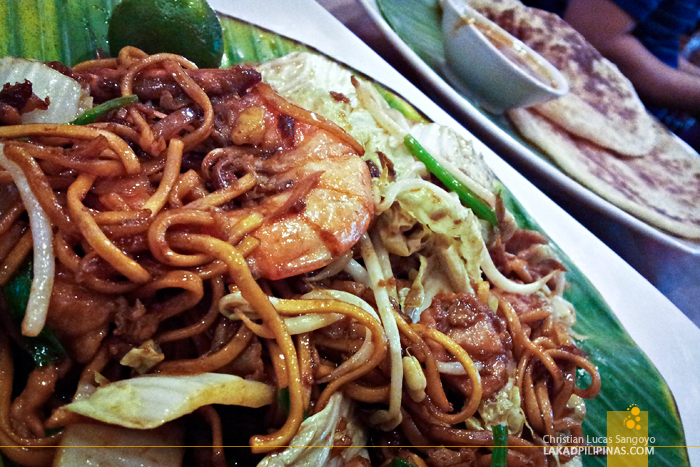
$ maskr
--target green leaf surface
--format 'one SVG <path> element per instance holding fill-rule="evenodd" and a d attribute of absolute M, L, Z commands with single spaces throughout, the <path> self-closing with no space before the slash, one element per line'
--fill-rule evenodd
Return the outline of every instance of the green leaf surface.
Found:
<path fill-rule="evenodd" d="M 381 96 L 386 100 L 390 107 L 402 113 L 405 117 L 417 122 L 423 123 L 427 123 L 428 121 L 422 114 L 401 97 L 380 85 L 375 85 L 375 87 Z"/>
<path fill-rule="evenodd" d="M 587 415 L 583 433 L 590 436 L 606 436 L 607 410 L 623 411 L 632 403 L 649 412 L 649 435 L 656 437 L 656 446 L 671 446 L 656 449 L 655 455 L 649 457 L 649 466 L 689 466 L 682 425 L 671 394 L 664 380 L 643 352 L 631 339 L 597 291 L 568 258 L 557 249 L 568 271 L 569 288 L 564 296 L 576 306 L 578 321 L 574 331 L 588 338 L 580 343 L 583 350 L 600 371 L 603 383 L 600 395 L 587 403 Z M 70 65 L 94 57 L 97 51 L 109 50 L 106 37 L 109 13 L 118 0 L 7 0 L 0 3 L 0 54 L 45 60 L 59 60 Z M 435 65 L 443 56 L 439 25 L 441 15 L 438 0 L 415 0 L 409 3 L 402 0 L 377 0 L 387 21 L 427 63 Z M 311 50 L 303 45 L 252 25 L 227 17 L 221 17 L 224 39 L 223 66 L 252 62 L 262 62 L 285 55 L 296 50 Z M 541 230 L 517 201 L 505 189 L 501 192 L 506 206 L 513 212 L 521 227 Z M 399 98 L 387 100 L 410 118 L 422 119 L 421 114 Z M 584 456 L 584 466 L 605 466 L 605 459 Z M 502 127 L 507 123 L 495 122 Z"/>
<path fill-rule="evenodd" d="M 70 65 L 95 57 L 95 51 L 107 51 L 107 31 L 109 14 L 119 0 L 6 0 L 0 3 L 0 56 L 13 56 L 48 61 L 60 61 Z"/>
<path fill-rule="evenodd" d="M 587 414 L 583 426 L 584 436 L 595 437 L 607 437 L 607 411 L 624 411 L 633 403 L 648 412 L 648 434 L 656 438 L 655 445 L 666 447 L 656 449 L 655 455 L 649 457 L 649 466 L 689 466 L 684 432 L 673 397 L 665 381 L 656 368 L 624 329 L 604 300 L 590 282 L 555 244 L 554 248 L 567 270 L 568 288 L 563 296 L 576 306 L 577 322 L 573 330 L 587 338 L 578 344 L 588 358 L 598 369 L 602 382 L 601 391 L 597 397 L 586 401 Z M 542 231 L 537 224 L 508 192 L 504 191 L 502 195 L 506 206 L 515 216 L 521 227 Z M 583 456 L 585 466 L 606 466 L 606 458 Z"/>
<path fill-rule="evenodd" d="M 224 55 L 222 61 L 222 67 L 228 67 L 234 65 L 246 63 L 260 63 L 284 56 L 294 51 L 309 51 L 310 49 L 302 44 L 285 38 L 247 23 L 235 20 L 229 17 L 220 16 L 224 38 Z"/>

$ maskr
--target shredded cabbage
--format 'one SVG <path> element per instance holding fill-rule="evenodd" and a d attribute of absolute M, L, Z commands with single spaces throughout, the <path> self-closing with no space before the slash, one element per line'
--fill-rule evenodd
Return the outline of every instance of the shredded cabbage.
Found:
<path fill-rule="evenodd" d="M 526 419 L 525 415 L 521 406 L 521 398 L 520 393 L 517 387 L 514 383 L 514 378 L 511 377 L 503 388 L 497 393 L 491 397 L 482 401 L 479 407 L 478 411 L 481 421 L 475 418 L 468 420 L 467 425 L 473 428 L 490 430 L 493 426 L 500 425 L 504 425 L 508 427 L 509 433 L 521 435 Z"/>
<path fill-rule="evenodd" d="M 495 193 L 497 189 L 498 183 L 493 172 L 487 167 L 483 158 L 476 152 L 472 143 L 460 137 L 451 128 L 432 123 L 434 124 L 422 124 L 414 125 L 411 129 L 411 133 L 430 154 L 434 157 L 446 160 L 455 170 L 450 171 L 461 176 L 460 180 L 473 192 L 491 206 L 495 205 Z"/>
<path fill-rule="evenodd" d="M 339 467 L 358 454 L 367 457 L 366 451 L 362 446 L 366 445 L 365 435 L 363 429 L 353 415 L 351 402 L 340 393 L 334 393 L 323 410 L 303 421 L 299 430 L 290 443 L 290 447 L 278 453 L 269 454 L 259 463 L 257 467 L 312 466 Z M 351 437 L 353 445 L 332 454 L 334 436 L 338 428 L 338 423 L 343 418 L 346 422 L 343 434 Z"/>
<path fill-rule="evenodd" d="M 152 368 L 162 361 L 163 361 L 165 357 L 160 348 L 152 339 L 149 339 L 136 348 L 133 348 L 121 359 L 120 364 L 134 368 L 139 374 L 144 374 L 149 372 L 151 368 Z"/>
<path fill-rule="evenodd" d="M 385 198 L 398 203 L 404 214 L 425 226 L 432 232 L 440 235 L 456 247 L 459 255 L 464 261 L 468 278 L 476 284 L 482 281 L 479 267 L 481 263 L 481 256 L 484 246 L 481 234 L 481 226 L 478 220 L 470 210 L 461 205 L 458 199 L 429 182 L 420 179 L 397 182 L 386 186 Z"/>
<path fill-rule="evenodd" d="M 61 439 L 61 445 L 57 450 L 54 467 L 97 466 L 124 467 L 181 467 L 184 453 L 182 445 L 182 433 L 175 427 L 170 425 L 151 430 L 136 430 L 115 426 L 81 423 L 68 425 L 63 432 Z"/>
<path fill-rule="evenodd" d="M 206 373 L 192 376 L 144 376 L 118 381 L 96 389 L 93 394 L 65 406 L 59 410 L 68 410 L 106 423 L 118 425 L 129 428 L 142 429 L 154 428 L 192 412 L 202 406 L 213 404 L 238 405 L 256 408 L 273 403 L 275 389 L 264 383 L 245 380 L 237 376 L 214 373 Z"/>

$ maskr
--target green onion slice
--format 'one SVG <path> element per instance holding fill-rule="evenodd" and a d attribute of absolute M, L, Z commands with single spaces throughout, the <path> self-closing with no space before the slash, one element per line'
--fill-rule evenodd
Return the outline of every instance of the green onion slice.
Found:
<path fill-rule="evenodd" d="M 482 200 L 460 181 L 448 170 L 429 154 L 415 138 L 411 134 L 406 134 L 404 138 L 404 143 L 410 153 L 426 166 L 427 169 L 432 173 L 447 187 L 456 193 L 465 206 L 471 209 L 477 217 L 490 223 L 496 227 L 498 223 L 496 213 L 487 203 Z"/>
<path fill-rule="evenodd" d="M 405 460 L 398 457 L 394 457 L 391 462 L 386 466 L 389 467 L 416 467 L 411 463 Z"/>
<path fill-rule="evenodd" d="M 491 467 L 507 467 L 507 459 L 508 449 L 507 445 L 508 439 L 508 427 L 503 425 L 497 425 L 492 427 L 493 437 L 493 446 L 491 462 Z"/>
<path fill-rule="evenodd" d="M 111 99 L 88 110 L 83 113 L 70 123 L 76 125 L 84 125 L 93 123 L 113 110 L 121 108 L 138 102 L 138 96 L 134 94 Z"/>

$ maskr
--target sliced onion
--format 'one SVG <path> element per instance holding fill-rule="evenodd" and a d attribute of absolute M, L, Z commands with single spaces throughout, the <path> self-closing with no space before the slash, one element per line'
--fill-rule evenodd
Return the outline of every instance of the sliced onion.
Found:
<path fill-rule="evenodd" d="M 25 316 L 22 322 L 22 334 L 28 336 L 38 336 L 45 324 L 54 280 L 55 262 L 53 247 L 53 232 L 50 220 L 44 211 L 33 193 L 21 168 L 4 155 L 4 147 L 0 144 L 0 164 L 10 175 L 19 191 L 20 195 L 29 217 L 33 240 L 33 278 Z"/>
<path fill-rule="evenodd" d="M 345 269 L 350 260 L 352 260 L 353 253 L 351 249 L 345 254 L 335 259 L 321 271 L 317 274 L 306 278 L 307 281 L 316 282 L 334 276 Z"/>
<path fill-rule="evenodd" d="M 330 325 L 342 319 L 343 315 L 339 314 L 307 314 L 299 316 L 284 318 L 284 321 L 290 335 L 296 335 L 315 331 Z"/>
<path fill-rule="evenodd" d="M 333 313 L 328 314 L 312 313 L 306 313 L 302 315 L 283 318 L 290 334 L 294 335 L 313 331 L 334 323 L 342 318 L 343 314 Z M 347 292 L 329 289 L 320 289 L 308 293 L 302 296 L 300 300 L 326 299 L 342 301 L 362 309 L 376 319 L 380 319 L 375 310 L 366 302 L 360 298 Z M 232 320 L 240 319 L 231 309 L 238 309 L 251 319 L 258 319 L 259 317 L 252 306 L 248 303 L 239 291 L 235 291 L 222 297 L 219 303 L 220 313 Z M 269 298 L 273 306 L 277 307 L 287 300 L 274 297 Z"/>
<path fill-rule="evenodd" d="M 314 313 L 307 313 L 299 316 L 289 317 L 283 317 L 284 322 L 290 335 L 295 335 L 314 331 L 330 325 L 342 319 L 343 315 L 335 313 L 326 314 Z M 239 318 L 232 309 L 240 309 L 249 319 L 260 319 L 254 308 L 245 300 L 239 290 L 223 296 L 219 303 L 220 313 L 232 320 L 239 320 Z M 277 308 L 283 299 L 274 297 L 270 297 L 270 302 Z"/>

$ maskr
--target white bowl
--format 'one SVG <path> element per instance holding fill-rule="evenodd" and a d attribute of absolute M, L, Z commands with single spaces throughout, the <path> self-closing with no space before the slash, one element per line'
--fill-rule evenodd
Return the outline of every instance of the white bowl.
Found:
<path fill-rule="evenodd" d="M 492 113 L 499 114 L 513 107 L 526 107 L 565 95 L 569 90 L 569 83 L 562 73 L 543 57 L 468 5 L 465 0 L 442 0 L 443 11 L 442 28 L 446 62 L 444 73 L 454 87 L 479 101 L 483 108 Z"/>

